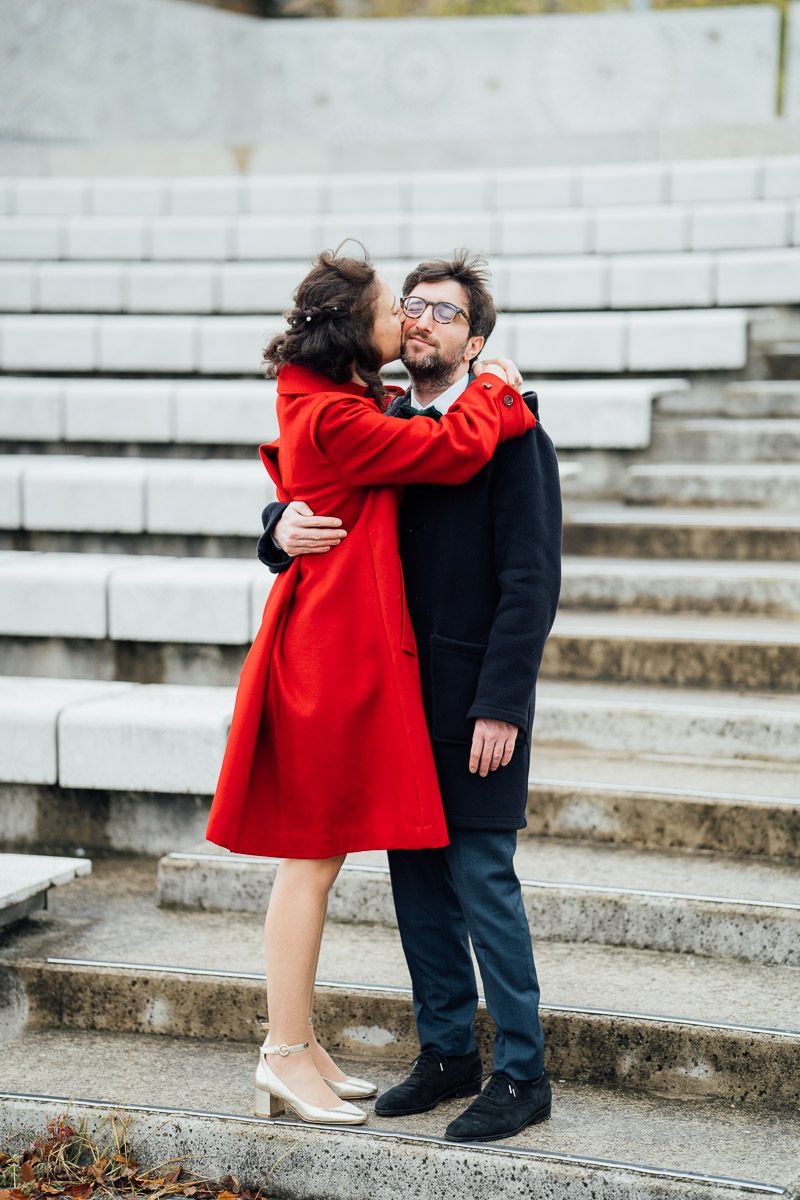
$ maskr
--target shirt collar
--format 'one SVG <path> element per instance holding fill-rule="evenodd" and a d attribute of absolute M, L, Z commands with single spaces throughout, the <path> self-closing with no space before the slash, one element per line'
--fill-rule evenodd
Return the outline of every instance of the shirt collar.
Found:
<path fill-rule="evenodd" d="M 460 397 L 466 389 L 471 381 L 471 376 L 468 372 L 439 395 L 432 403 L 441 414 L 445 413 Z M 411 404 L 420 409 L 429 406 L 420 404 L 415 395 L 412 384 L 409 394 L 409 400 Z"/>

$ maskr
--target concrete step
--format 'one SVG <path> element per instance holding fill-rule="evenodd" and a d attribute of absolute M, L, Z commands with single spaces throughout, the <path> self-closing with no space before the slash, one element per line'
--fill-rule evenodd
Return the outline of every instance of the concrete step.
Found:
<path fill-rule="evenodd" d="M 800 687 L 800 621 L 680 614 L 633 616 L 626 613 L 562 612 L 557 619 L 545 649 L 542 668 L 545 678 L 696 687 L 780 690 L 788 692 Z"/>
<path fill-rule="evenodd" d="M 699 559 L 602 558 L 598 556 L 564 555 L 560 612 L 576 608 L 596 610 L 602 609 L 633 613 L 722 613 L 730 615 L 791 616 L 800 614 L 800 564 L 788 562 L 723 562 Z M 631 513 L 632 522 L 640 515 Z"/>
<path fill-rule="evenodd" d="M 523 885 L 523 901 L 532 935 L 537 939 L 622 946 L 800 967 L 800 887 L 796 867 L 580 844 L 528 837 L 519 841 L 515 866 Z M 161 904 L 208 910 L 262 911 L 280 861 L 226 854 L 181 852 L 168 855 L 159 863 L 159 897 Z M 331 893 L 329 916 L 335 921 L 360 923 L 368 913 L 370 922 L 396 927 L 386 855 L 377 852 L 351 855 Z"/>
<path fill-rule="evenodd" d="M 796 862 L 800 859 L 800 800 L 796 768 L 752 760 L 739 763 L 663 755 L 601 754 L 570 747 L 562 750 L 537 741 L 529 793 L 525 836 L 553 837 L 603 845 L 636 846 L 644 849 L 697 851 Z M 176 849 L 190 849 L 203 840 L 210 800 L 209 792 L 183 793 L 0 781 L 0 824 L 3 847 L 22 850 L 45 849 L 49 852 L 162 855 Z"/>
<path fill-rule="evenodd" d="M 606 946 L 578 945 L 543 941 L 536 946 L 551 1074 L 577 1083 L 609 1085 L 687 1100 L 715 1098 L 771 1109 L 797 1103 L 800 1050 L 796 1003 L 797 969 Z M 262 925 L 252 914 L 174 911 L 155 907 L 153 894 L 154 868 L 106 863 L 96 887 L 76 895 L 77 882 L 45 923 L 31 920 L 26 930 L 0 949 L 6 1036 L 65 1024 L 77 1029 L 249 1041 L 257 1030 L 253 1016 L 264 1008 Z M 320 1038 L 336 1055 L 364 1054 L 387 1061 L 410 1060 L 417 1051 L 407 972 L 396 932 L 381 926 L 329 923 L 322 945 L 314 1019 Z M 478 1038 L 487 1059 L 491 1025 L 482 1006 L 478 1018 Z M 125 953 L 120 955 L 120 928 L 126 929 Z"/>
<path fill-rule="evenodd" d="M 210 794 L 215 787 L 234 703 L 234 688 L 0 676 L 0 779 L 6 783 L 55 784 L 66 788 Z M 620 684 L 552 681 L 539 681 L 534 743 L 598 751 L 796 763 L 800 757 L 800 700 L 795 693 L 734 693 L 705 689 L 641 687 Z"/>
<path fill-rule="evenodd" d="M 11 451 L 137 455 L 167 454 L 176 456 L 221 457 L 233 450 L 252 454 L 258 444 L 278 436 L 274 383 L 263 380 L 122 380 L 111 378 L 36 378 L 0 376 L 0 445 Z M 688 387 L 684 380 L 669 378 L 602 380 L 530 380 L 525 385 L 539 392 L 541 418 L 559 448 L 644 448 L 650 443 L 650 419 L 653 400 L 667 389 L 673 395 Z"/>
<path fill-rule="evenodd" d="M 629 468 L 625 493 L 629 503 L 665 505 L 756 505 L 768 508 L 784 508 L 797 510 L 800 506 L 800 463 L 785 460 L 779 463 L 660 463 L 656 465 L 636 465 Z"/>
<path fill-rule="evenodd" d="M 446 1101 L 432 1114 L 400 1121 L 377 1118 L 367 1100 L 368 1125 L 347 1130 L 308 1125 L 290 1116 L 272 1119 L 253 1117 L 252 1076 L 258 1053 L 257 1038 L 247 1045 L 219 1041 L 52 1030 L 21 1037 L 3 1049 L 8 1075 L 0 1096 L 0 1137 L 32 1140 L 66 1108 L 76 1124 L 84 1120 L 89 1136 L 104 1145 L 113 1114 L 124 1111 L 127 1134 L 143 1170 L 176 1160 L 212 1179 L 230 1171 L 253 1192 L 265 1184 L 299 1200 L 316 1200 L 321 1195 L 351 1200 L 380 1200 L 397 1195 L 398 1171 L 402 1172 L 404 1190 L 427 1199 L 436 1193 L 457 1200 L 474 1198 L 477 1178 L 483 1194 L 523 1200 L 533 1194 L 568 1200 L 594 1193 L 610 1200 L 735 1200 L 794 1195 L 797 1123 L 791 1115 L 743 1111 L 719 1101 L 695 1102 L 689 1110 L 681 1101 L 646 1098 L 612 1089 L 556 1082 L 552 1119 L 499 1144 L 454 1144 L 443 1139 L 445 1125 L 462 1111 L 466 1101 Z M 384 1090 L 402 1078 L 407 1065 L 339 1058 L 344 1069 L 368 1075 Z"/>
<path fill-rule="evenodd" d="M 129 535 L 145 535 L 158 541 L 163 535 L 188 534 L 204 537 L 259 537 L 263 529 L 259 518 L 264 505 L 275 498 L 275 487 L 255 451 L 248 460 L 215 458 L 211 460 L 27 454 L 0 455 L 0 528 L 14 535 L 39 531 L 69 535 L 98 534 Z M 580 474 L 580 463 L 564 463 L 559 471 L 562 485 Z M 146 539 L 138 551 L 148 552 Z"/>
<path fill-rule="evenodd" d="M 779 221 L 764 231 L 767 248 L 735 249 L 737 233 L 718 226 L 717 235 L 704 235 L 705 244 L 683 252 L 674 245 L 665 253 L 625 253 L 606 213 L 596 248 L 581 245 L 578 229 L 560 224 L 568 244 L 549 248 L 541 235 L 548 227 L 554 234 L 560 225 L 552 213 L 502 215 L 499 226 L 478 214 L 462 219 L 479 233 L 481 246 L 496 257 L 492 263 L 493 295 L 500 311 L 520 312 L 539 311 L 695 308 L 736 305 L 792 304 L 800 300 L 800 246 L 789 247 Z M 129 223 L 119 222 L 115 230 L 105 220 L 97 221 L 99 238 L 107 243 L 99 259 L 69 239 L 63 262 L 37 258 L 35 253 L 0 263 L 0 311 L 19 313 L 280 313 L 291 307 L 293 291 L 309 265 L 292 250 L 287 261 L 274 244 L 265 256 L 248 241 L 248 218 L 242 228 L 214 222 L 159 222 L 151 232 L 152 248 L 134 238 Z M 427 219 L 415 220 L 410 229 L 402 215 L 354 219 L 393 290 L 398 291 L 420 257 L 435 250 Z M 0 257 L 8 259 L 9 230 L 0 216 Z M 398 259 L 418 234 L 428 242 L 428 252 L 418 242 L 414 257 Z M 642 228 L 643 248 L 658 233 Z M 141 244 L 140 262 L 123 261 Z M 289 237 L 306 235 L 292 222 L 288 229 Z M 42 238 L 53 237 L 50 223 L 42 228 Z M 440 247 L 454 231 L 441 229 Z M 23 239 L 31 233 L 27 220 L 20 231 Z M 271 222 L 265 226 L 265 238 L 275 235 Z M 239 248 L 231 252 L 230 239 L 239 239 Z M 212 261 L 234 257 L 236 262 Z"/>
<path fill-rule="evenodd" d="M 782 464 L 792 461 L 800 462 L 800 419 L 771 417 L 763 419 L 743 419 L 735 421 L 725 418 L 698 418 L 655 422 L 648 457 L 652 461 L 719 463 L 750 463 L 771 462 Z"/>
<path fill-rule="evenodd" d="M 617 684 L 567 682 L 543 680 L 538 687 L 535 741 L 604 751 L 683 755 L 696 757 L 771 760 L 777 763 L 795 762 L 800 752 L 800 741 L 795 732 L 795 720 L 800 718 L 800 703 L 795 695 L 733 693 L 705 689 L 642 687 Z"/>
<path fill-rule="evenodd" d="M 258 560 L 193 558 L 139 555 L 47 553 L 5 551 L 0 554 L 0 636 L 54 637 L 242 645 L 251 639 L 260 624 L 264 601 L 275 578 Z M 722 563 L 702 560 L 625 560 L 564 556 L 560 613 L 576 610 L 653 614 L 725 614 L 721 629 L 732 628 L 729 617 L 794 617 L 800 613 L 800 563 Z M 707 619 L 697 629 L 708 629 Z M 193 603 L 202 594 L 203 605 Z M 765 630 L 783 628 L 767 624 Z"/>
<path fill-rule="evenodd" d="M 569 209 L 541 206 L 493 210 L 477 192 L 468 202 L 436 204 L 423 211 L 405 211 L 397 203 L 378 212 L 364 207 L 364 200 L 354 211 L 329 213 L 237 211 L 233 205 L 223 212 L 60 215 L 0 215 L 0 258 L 9 262 L 32 259 L 44 262 L 61 259 L 83 262 L 155 260 L 292 260 L 310 258 L 321 246 L 336 245 L 348 236 L 362 239 L 375 259 L 408 257 L 414 260 L 440 252 L 443 245 L 471 244 L 490 254 L 511 255 L 615 254 L 737 251 L 741 254 L 786 252 L 800 243 L 795 206 L 788 198 L 722 203 L 619 205 L 596 208 L 579 205 Z"/>
<path fill-rule="evenodd" d="M 258 629 L 273 576 L 257 561 L 7 552 L 0 559 L 0 671 L 7 674 L 51 675 L 177 684 L 235 684 L 247 648 Z M 744 615 L 652 613 L 633 618 L 626 612 L 570 612 L 564 606 L 545 650 L 544 674 L 556 677 L 792 690 L 798 678 L 800 624 L 791 619 L 775 619 L 759 613 L 758 623 Z M 741 602 L 743 610 L 766 588 L 775 597 L 796 591 L 800 578 L 786 563 L 771 581 L 747 564 L 749 572 L 723 574 L 722 589 L 743 580 L 757 585 Z M 578 579 L 585 592 L 612 590 L 619 575 L 610 570 L 596 582 L 589 570 L 594 560 L 582 561 Z M 678 579 L 677 599 L 686 603 L 692 596 L 691 575 Z M 642 578 L 645 600 L 658 591 L 659 572 Z M 621 606 L 627 593 L 620 587 L 614 601 Z M 705 600 L 716 594 L 713 575 Z"/>
<path fill-rule="evenodd" d="M 794 861 L 800 857 L 800 790 L 796 769 L 790 765 L 782 768 L 767 762 L 740 762 L 661 755 L 605 754 L 571 748 L 561 750 L 538 743 L 535 750 L 527 814 L 527 835 L 657 850 L 706 851 L 732 856 Z"/>
<path fill-rule="evenodd" d="M 194 533 L 259 537 L 262 530 L 259 518 L 262 506 L 274 497 L 274 485 L 255 454 L 251 461 L 226 460 L 198 461 L 70 456 L 12 455 L 0 457 L 0 494 L 3 498 L 0 523 L 5 530 L 29 530 L 140 533 Z"/>
<path fill-rule="evenodd" d="M 584 501 L 567 504 L 565 518 L 564 549 L 570 555 L 667 560 L 684 559 L 793 562 L 800 562 L 800 516 L 789 508 L 695 507 L 660 504 L 640 508 L 623 504 Z"/>
<path fill-rule="evenodd" d="M 778 380 L 752 381 L 748 380 L 729 383 L 719 387 L 694 387 L 690 392 L 684 389 L 662 394 L 657 401 L 657 412 L 661 415 L 720 417 L 753 420 L 768 418 L 785 419 L 796 419 L 800 417 L 800 387 L 795 380 Z"/>
<path fill-rule="evenodd" d="M 629 162 L 470 170 L 299 172 L 286 174 L 95 176 L 7 176 L 1 196 L 4 214 L 19 216 L 62 215 L 66 216 L 171 215 L 184 217 L 223 214 L 311 214 L 407 211 L 411 212 L 460 211 L 478 206 L 490 209 L 538 209 L 556 206 L 600 208 L 715 203 L 723 213 L 727 206 L 762 200 L 795 200 L 800 189 L 800 155 L 774 154 L 756 158 Z"/>
<path fill-rule="evenodd" d="M 564 543 L 566 555 L 617 560 L 644 559 L 656 561 L 689 560 L 770 563 L 800 563 L 800 517 L 789 509 L 705 508 L 646 506 L 641 508 L 613 502 L 569 499 L 566 495 Z M 52 553 L 110 554 L 253 559 L 260 524 L 258 529 L 245 535 L 202 532 L 195 533 L 58 529 L 0 529 L 0 553 L 12 550 Z M 568 477 L 564 487 L 566 471 L 573 465 L 561 463 L 563 493 L 573 485 Z M 8 507 L 19 504 L 16 490 L 8 494 Z"/>
<path fill-rule="evenodd" d="M 71 374 L 93 372 L 140 375 L 256 376 L 260 373 L 262 350 L 271 337 L 285 328 L 284 319 L 265 316 L 7 315 L 0 317 L 0 368 L 5 373 Z M 657 311 L 572 312 L 501 314 L 487 349 L 494 355 L 510 355 L 525 372 L 602 376 L 624 373 L 741 370 L 747 363 L 748 310 L 741 308 L 693 310 L 675 306 Z"/>
<path fill-rule="evenodd" d="M 16 624 L 39 624 L 40 633 L 0 633 L 0 674 L 120 680 L 149 684 L 220 686 L 237 682 L 245 655 L 259 624 L 270 577 L 263 567 L 233 560 L 236 570 L 193 572 L 168 559 L 166 569 L 157 565 L 144 573 L 122 568 L 106 589 L 95 586 L 95 594 L 107 595 L 111 606 L 108 618 L 95 604 L 91 610 L 76 610 L 83 580 L 70 580 L 66 569 L 60 579 L 79 584 L 70 589 L 71 610 L 52 620 L 60 625 L 95 625 L 94 632 L 47 632 L 48 612 L 20 609 L 14 595 L 0 605 L 0 619 L 9 606 Z M 546 646 L 542 666 L 543 678 L 664 685 L 790 691 L 800 686 L 800 621 L 723 616 L 653 615 L 634 617 L 623 613 L 563 612 L 558 618 Z M 110 620 L 110 630 L 104 637 L 96 626 Z M 0 566 L 0 584 L 14 575 Z M 193 591 L 196 581 L 206 585 Z M 208 595 L 208 608 L 200 601 Z M 190 620 L 181 622 L 185 610 Z"/>
<path fill-rule="evenodd" d="M 59 886 L 91 871 L 91 862 L 86 859 L 61 857 L 33 854 L 0 853 L 0 927 L 11 925 L 35 911 L 47 908 L 48 893 L 52 887 Z"/>

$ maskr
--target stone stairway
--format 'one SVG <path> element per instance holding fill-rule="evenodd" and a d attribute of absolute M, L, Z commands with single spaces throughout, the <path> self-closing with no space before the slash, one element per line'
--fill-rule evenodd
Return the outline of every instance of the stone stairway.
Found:
<path fill-rule="evenodd" d="M 800 1184 L 800 876 L 800 386 L 769 366 L 790 363 L 800 301 L 800 159 L 709 164 L 471 174 L 250 180 L 6 181 L 0 241 L 0 823 L 2 849 L 97 856 L 91 876 L 75 880 L 0 941 L 0 1132 L 35 1130 L 68 1099 L 95 1124 L 123 1103 L 153 1162 L 185 1152 L 197 1168 L 273 1186 L 277 1195 L 375 1200 L 403 1188 L 411 1195 L 710 1198 L 797 1194 Z M 491 349 L 516 353 L 562 454 L 566 513 L 563 599 L 539 685 L 527 828 L 519 838 L 518 865 L 541 978 L 550 1070 L 557 1090 L 552 1121 L 502 1145 L 454 1148 L 440 1139 L 455 1105 L 398 1125 L 372 1115 L 363 1130 L 335 1131 L 252 1117 L 251 1079 L 264 994 L 259 926 L 276 864 L 221 852 L 201 840 L 233 705 L 234 685 L 272 580 L 253 555 L 261 507 L 271 495 L 254 446 L 275 436 L 274 387 L 255 378 L 260 350 L 312 250 L 355 231 L 398 281 L 411 258 L 464 239 L 491 252 L 503 315 Z M 322 1039 L 353 1069 L 389 1083 L 416 1054 L 408 977 L 396 937 L 384 855 L 353 855 L 335 885 L 315 1020 Z M 488 1048 L 491 1022 L 481 1008 L 479 1038 Z"/>

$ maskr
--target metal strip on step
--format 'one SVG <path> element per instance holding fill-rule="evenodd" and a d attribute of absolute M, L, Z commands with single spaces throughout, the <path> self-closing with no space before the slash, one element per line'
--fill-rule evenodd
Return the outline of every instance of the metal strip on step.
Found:
<path fill-rule="evenodd" d="M 577 1015 L 604 1016 L 658 1023 L 667 1023 L 716 1030 L 775 1035 L 788 1038 L 800 1038 L 800 1030 L 712 1022 L 694 1018 L 561 1004 L 540 1004 L 540 1011 L 573 1013 Z M 169 964 L 131 963 L 122 961 L 84 959 L 49 956 L 44 959 L 45 964 L 73 966 L 84 966 L 135 971 L 154 971 L 166 974 L 185 974 L 203 977 L 237 979 L 265 983 L 264 973 L 194 967 L 186 967 Z M 317 979 L 314 986 L 343 990 L 407 996 L 413 994 L 410 987 L 343 981 Z M 479 995 L 480 1002 L 485 1004 L 484 996 Z"/>
<path fill-rule="evenodd" d="M 159 1115 L 204 1118 L 262 1126 L 297 1129 L 308 1129 L 345 1136 L 369 1137 L 387 1141 L 436 1146 L 482 1154 L 618 1170 L 672 1180 L 708 1184 L 769 1195 L 782 1196 L 786 1194 L 784 1187 L 754 1181 L 658 1167 L 608 1159 L 515 1147 L 495 1146 L 479 1143 L 455 1142 L 427 1135 L 359 1127 L 333 1126 L 283 1118 L 267 1118 L 204 1110 L 132 1104 L 122 1104 L 104 1100 L 9 1092 L 0 1092 L 0 1101 L 15 1100 L 65 1104 Z"/>
<path fill-rule="evenodd" d="M 797 807 L 800 803 L 800 797 L 792 798 L 752 795 L 748 793 L 734 793 L 630 784 L 610 784 L 602 782 L 590 782 L 583 780 L 559 779 L 544 777 L 530 777 L 528 786 L 577 789 L 615 793 L 619 792 L 649 796 L 672 796 L 698 800 L 719 800 L 739 802 L 755 806 L 773 804 L 782 807 Z"/>
<path fill-rule="evenodd" d="M 729 905 L 784 910 L 800 913 L 800 903 L 748 899 L 734 896 L 721 896 L 639 888 L 613 887 L 607 885 L 578 883 L 556 880 L 536 880 L 521 878 L 520 883 L 524 887 L 546 890 L 557 889 L 587 893 L 677 900 L 708 903 L 714 905 Z M 381 865 L 365 864 L 345 864 L 341 869 L 341 873 L 377 874 L 385 876 L 389 875 L 389 868 Z M 195 855 L 188 853 L 176 853 L 169 856 L 184 860 L 203 859 L 226 862 L 235 856 L 224 856 L 212 854 Z M 248 856 L 239 856 L 245 861 L 252 861 Z M 278 859 L 261 860 L 278 863 Z"/>

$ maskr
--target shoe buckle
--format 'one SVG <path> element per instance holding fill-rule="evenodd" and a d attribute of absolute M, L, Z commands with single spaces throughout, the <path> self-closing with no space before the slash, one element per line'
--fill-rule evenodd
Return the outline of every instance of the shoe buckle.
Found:
<path fill-rule="evenodd" d="M 285 1057 L 289 1055 L 290 1051 L 288 1044 L 281 1044 L 277 1049 L 280 1056 Z"/>

